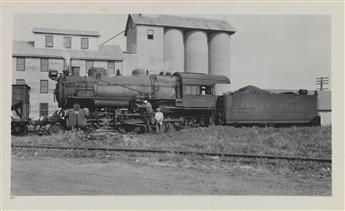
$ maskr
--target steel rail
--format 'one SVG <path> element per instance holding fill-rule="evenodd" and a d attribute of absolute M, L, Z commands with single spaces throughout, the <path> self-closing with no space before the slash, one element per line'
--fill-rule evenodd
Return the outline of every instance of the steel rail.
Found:
<path fill-rule="evenodd" d="M 109 148 L 101 147 L 81 147 L 67 146 L 45 145 L 24 145 L 12 144 L 11 147 L 14 148 L 26 148 L 47 149 L 70 150 L 75 150 L 98 151 L 110 151 L 127 152 L 150 153 L 161 153 L 159 154 L 167 153 L 180 154 L 185 155 L 192 154 L 190 155 L 209 156 L 230 157 L 239 158 L 267 159 L 276 160 L 281 160 L 302 161 L 307 161 L 323 163 L 332 163 L 331 159 L 316 158 L 304 157 L 279 156 L 271 155 L 266 155 L 246 154 L 226 153 L 204 152 L 193 151 L 171 150 L 159 149 L 137 148 L 113 147 Z"/>

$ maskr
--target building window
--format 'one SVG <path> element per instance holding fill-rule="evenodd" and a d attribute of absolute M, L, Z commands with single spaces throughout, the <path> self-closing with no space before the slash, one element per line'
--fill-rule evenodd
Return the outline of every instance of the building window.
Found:
<path fill-rule="evenodd" d="M 70 36 L 66 36 L 68 37 L 64 37 L 64 47 L 67 48 L 71 48 L 71 43 L 72 41 Z"/>
<path fill-rule="evenodd" d="M 40 103 L 39 106 L 39 114 L 41 118 L 43 116 L 46 117 L 48 116 L 48 103 Z"/>
<path fill-rule="evenodd" d="M 40 80 L 40 93 L 48 93 L 48 80 Z"/>
<path fill-rule="evenodd" d="M 41 58 L 40 61 L 40 71 L 43 72 L 48 72 L 49 66 L 49 60 L 47 59 Z"/>
<path fill-rule="evenodd" d="M 25 84 L 25 79 L 16 79 L 16 84 Z"/>
<path fill-rule="evenodd" d="M 111 74 L 115 74 L 115 62 L 113 61 L 108 61 L 107 68 L 109 73 Z"/>
<path fill-rule="evenodd" d="M 94 67 L 94 62 L 91 60 L 87 60 L 86 63 L 86 74 L 88 74 L 88 70 L 93 67 Z"/>
<path fill-rule="evenodd" d="M 17 71 L 25 71 L 25 58 L 21 57 L 18 57 L 17 60 Z"/>
<path fill-rule="evenodd" d="M 53 47 L 53 36 L 49 35 L 46 35 L 45 38 L 45 46 L 48 47 Z"/>
<path fill-rule="evenodd" d="M 148 31 L 147 29 L 147 39 L 149 39 L 153 40 L 154 38 L 154 31 L 149 29 Z"/>
<path fill-rule="evenodd" d="M 88 49 L 89 47 L 89 42 L 88 38 L 81 38 L 81 49 Z"/>

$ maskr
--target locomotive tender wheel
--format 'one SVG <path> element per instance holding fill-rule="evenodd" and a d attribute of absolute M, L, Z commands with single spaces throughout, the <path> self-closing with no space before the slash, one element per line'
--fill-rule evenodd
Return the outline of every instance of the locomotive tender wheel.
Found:
<path fill-rule="evenodd" d="M 57 124 L 53 124 L 49 126 L 48 131 L 49 135 L 59 134 L 59 133 L 63 132 L 64 129 L 59 125 Z"/>
<path fill-rule="evenodd" d="M 13 135 L 17 135 L 21 136 L 26 134 L 28 130 L 27 126 L 23 124 L 13 124 L 11 128 L 11 132 Z"/>

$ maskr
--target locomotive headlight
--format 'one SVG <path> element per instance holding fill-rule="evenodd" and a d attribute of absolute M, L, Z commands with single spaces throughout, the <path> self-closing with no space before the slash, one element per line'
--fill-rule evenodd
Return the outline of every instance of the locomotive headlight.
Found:
<path fill-rule="evenodd" d="M 58 79 L 58 71 L 56 70 L 50 70 L 49 72 L 49 76 L 48 77 L 52 80 L 57 81 Z"/>

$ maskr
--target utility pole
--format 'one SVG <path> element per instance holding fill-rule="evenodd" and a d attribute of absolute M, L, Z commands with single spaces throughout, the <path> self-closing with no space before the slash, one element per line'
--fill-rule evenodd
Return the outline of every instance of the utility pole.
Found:
<path fill-rule="evenodd" d="M 316 80 L 316 85 L 320 87 L 319 90 L 321 91 L 326 90 L 329 89 L 324 86 L 329 84 L 329 77 L 317 77 Z"/>

